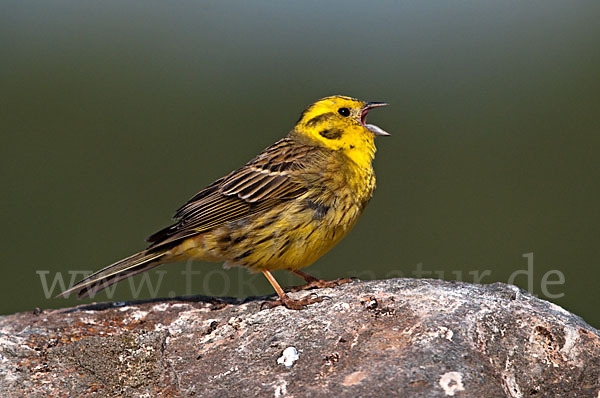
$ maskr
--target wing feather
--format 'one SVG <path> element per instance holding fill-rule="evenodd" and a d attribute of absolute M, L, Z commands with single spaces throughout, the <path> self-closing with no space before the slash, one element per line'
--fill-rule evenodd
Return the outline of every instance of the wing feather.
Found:
<path fill-rule="evenodd" d="M 287 200 L 294 199 L 307 191 L 307 183 L 294 172 L 302 169 L 307 160 L 324 150 L 317 147 L 300 145 L 291 139 L 286 137 L 268 148 L 241 168 L 219 179 L 195 195 L 175 213 L 176 223 L 154 234 L 147 239 L 151 244 L 149 249 L 163 248 L 167 245 L 175 244 L 181 240 L 215 228 L 227 222 L 234 221 L 265 210 Z"/>

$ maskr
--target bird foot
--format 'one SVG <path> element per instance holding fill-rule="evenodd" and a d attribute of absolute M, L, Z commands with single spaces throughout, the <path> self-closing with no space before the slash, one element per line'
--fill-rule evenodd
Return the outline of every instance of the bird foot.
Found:
<path fill-rule="evenodd" d="M 304 309 L 306 305 L 313 304 L 313 303 L 322 302 L 324 298 L 312 293 L 300 299 L 291 299 L 289 296 L 285 295 L 281 297 L 277 300 L 269 301 L 264 302 L 261 306 L 261 310 L 265 307 L 270 309 L 279 306 L 284 306 L 289 309 L 294 310 L 300 310 Z"/>
<path fill-rule="evenodd" d="M 352 282 L 356 278 L 339 278 L 331 281 L 327 281 L 314 278 L 307 281 L 308 283 L 302 285 L 296 286 L 289 288 L 289 292 L 295 292 L 315 288 L 332 288 L 343 284 Z"/>

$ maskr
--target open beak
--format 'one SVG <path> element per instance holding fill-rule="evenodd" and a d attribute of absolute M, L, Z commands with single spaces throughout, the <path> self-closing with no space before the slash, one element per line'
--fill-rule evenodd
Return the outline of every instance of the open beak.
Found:
<path fill-rule="evenodd" d="M 387 106 L 389 103 L 381 102 L 367 102 L 362 110 L 360 120 L 363 126 L 364 126 L 376 136 L 390 136 L 390 134 L 379 127 L 375 125 L 371 124 L 366 124 L 366 117 L 369 111 L 374 108 L 378 107 Z"/>

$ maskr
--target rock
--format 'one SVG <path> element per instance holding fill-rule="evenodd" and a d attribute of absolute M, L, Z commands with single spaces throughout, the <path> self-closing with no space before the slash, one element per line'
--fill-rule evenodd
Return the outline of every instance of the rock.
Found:
<path fill-rule="evenodd" d="M 600 396 L 600 333 L 578 317 L 551 303 L 538 299 L 515 287 L 503 284 L 480 285 L 432 280 L 391 279 L 382 281 L 355 282 L 332 289 L 313 290 L 319 295 L 330 298 L 301 311 L 293 311 L 283 308 L 261 309 L 262 297 L 243 300 L 200 297 L 167 299 L 142 302 L 93 304 L 69 309 L 23 313 L 0 317 L 0 396 L 82 396 L 95 393 L 100 396 L 254 396 L 445 397 L 543 397 Z M 299 292 L 290 296 L 298 297 L 309 293 Z"/>

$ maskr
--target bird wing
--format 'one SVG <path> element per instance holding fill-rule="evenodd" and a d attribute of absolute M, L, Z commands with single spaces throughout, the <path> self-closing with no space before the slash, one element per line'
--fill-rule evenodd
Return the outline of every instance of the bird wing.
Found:
<path fill-rule="evenodd" d="M 307 184 L 301 179 L 295 177 L 295 171 L 303 168 L 307 160 L 321 151 L 318 147 L 299 145 L 287 137 L 269 147 L 241 168 L 219 179 L 193 197 L 176 212 L 174 216 L 176 223 L 154 234 L 147 239 L 151 244 L 149 249 L 161 248 L 197 234 L 210 230 L 228 222 L 240 219 L 252 214 L 271 208 L 284 201 L 298 197 L 306 192 Z"/>

